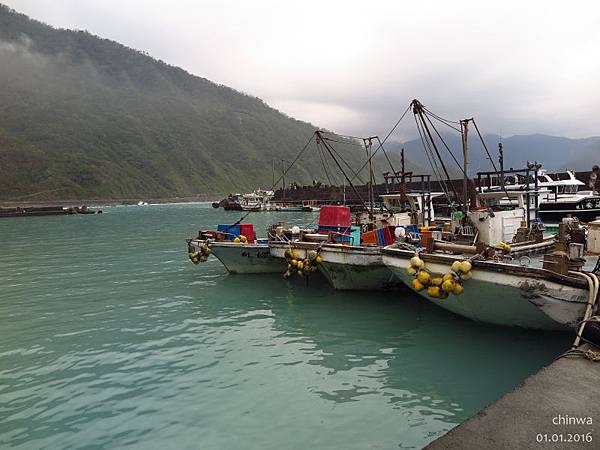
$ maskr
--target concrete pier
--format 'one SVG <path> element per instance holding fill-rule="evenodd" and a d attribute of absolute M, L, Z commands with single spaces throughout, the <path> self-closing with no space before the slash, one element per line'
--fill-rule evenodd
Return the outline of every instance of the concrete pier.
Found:
<path fill-rule="evenodd" d="M 445 435 L 432 442 L 427 448 L 432 450 L 449 449 L 499 449 L 584 448 L 595 449 L 600 448 L 600 361 L 594 362 L 582 357 L 563 357 L 526 379 L 522 384 L 476 415 L 453 429 Z M 593 348 L 595 352 L 600 352 L 599 348 Z M 590 349 L 588 345 L 580 349 Z"/>

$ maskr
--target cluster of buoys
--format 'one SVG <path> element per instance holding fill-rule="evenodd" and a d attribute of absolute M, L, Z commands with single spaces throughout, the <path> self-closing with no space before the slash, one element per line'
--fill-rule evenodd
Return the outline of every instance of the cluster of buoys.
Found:
<path fill-rule="evenodd" d="M 209 245 L 205 243 L 199 247 L 199 251 L 196 251 L 194 246 L 190 245 L 188 247 L 188 255 L 190 259 L 194 264 L 198 264 L 201 262 L 205 262 L 208 258 L 212 252 Z"/>
<path fill-rule="evenodd" d="M 506 243 L 502 242 L 500 242 L 495 245 L 496 248 L 501 250 L 506 253 L 510 253 L 511 251 L 511 246 Z"/>
<path fill-rule="evenodd" d="M 452 265 L 450 271 L 442 276 L 434 276 L 426 269 L 424 261 L 417 255 L 410 259 L 410 264 L 407 270 L 410 275 L 415 277 L 411 283 L 414 290 L 419 292 L 427 287 L 427 293 L 430 297 L 443 299 L 448 297 L 449 294 L 460 295 L 464 290 L 463 281 L 470 279 L 472 276 L 472 264 L 469 260 L 455 261 Z"/>
<path fill-rule="evenodd" d="M 322 258 L 317 251 L 312 250 L 307 252 L 306 258 L 302 259 L 300 255 L 288 248 L 285 253 L 285 257 L 288 264 L 287 271 L 283 274 L 284 278 L 288 278 L 294 275 L 303 276 L 307 276 L 317 271 L 318 265 L 322 262 Z"/>
<path fill-rule="evenodd" d="M 236 236 L 233 240 L 234 243 L 238 243 L 247 244 L 248 242 L 248 240 L 246 236 L 244 235 L 238 235 L 240 236 Z"/>

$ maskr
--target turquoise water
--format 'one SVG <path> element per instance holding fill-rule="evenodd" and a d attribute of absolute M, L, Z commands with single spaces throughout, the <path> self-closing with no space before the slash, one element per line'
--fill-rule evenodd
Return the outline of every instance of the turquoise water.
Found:
<path fill-rule="evenodd" d="M 241 213 L 214 210 L 205 205 L 185 205 L 104 208 L 103 215 L 87 216 L 3 219 L 0 223 L 0 448 L 43 449 L 81 448 L 208 449 L 365 449 L 420 448 L 498 398 L 567 348 L 572 336 L 488 327 L 457 317 L 404 292 L 389 294 L 336 292 L 315 275 L 307 286 L 301 281 L 286 282 L 277 275 L 253 276 L 229 275 L 215 258 L 197 267 L 188 261 L 184 241 L 199 229 L 237 220 Z M 313 215 L 263 213 L 250 216 L 259 230 L 281 218 L 289 224 L 313 221 Z"/>

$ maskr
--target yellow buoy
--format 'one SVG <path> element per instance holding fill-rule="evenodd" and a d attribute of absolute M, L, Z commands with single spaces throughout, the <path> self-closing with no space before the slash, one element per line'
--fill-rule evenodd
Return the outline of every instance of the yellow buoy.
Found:
<path fill-rule="evenodd" d="M 418 272 L 417 276 L 417 280 L 424 285 L 426 285 L 430 283 L 431 277 L 429 273 L 423 270 L 422 270 Z"/>
<path fill-rule="evenodd" d="M 442 285 L 443 279 L 440 277 L 436 277 L 431 279 L 431 285 L 434 286 L 438 287 Z"/>
<path fill-rule="evenodd" d="M 453 292 L 455 284 L 454 280 L 444 280 L 442 284 L 442 290 L 446 292 Z"/>
<path fill-rule="evenodd" d="M 462 294 L 464 290 L 464 286 L 463 285 L 459 283 L 455 283 L 454 288 L 452 292 L 454 295 L 458 295 Z"/>
<path fill-rule="evenodd" d="M 427 293 L 428 295 L 435 298 L 439 298 L 441 293 L 440 287 L 438 286 L 430 286 L 429 288 L 428 286 Z"/>
<path fill-rule="evenodd" d="M 413 279 L 411 283 L 412 286 L 414 290 L 419 291 L 421 291 L 425 287 L 419 280 L 415 279 Z"/>
<path fill-rule="evenodd" d="M 458 273 L 460 270 L 460 261 L 454 261 L 451 267 L 451 270 L 454 272 Z"/>
<path fill-rule="evenodd" d="M 233 240 L 234 243 L 239 243 L 241 242 L 239 237 L 235 237 Z"/>
<path fill-rule="evenodd" d="M 304 265 L 302 261 L 297 261 L 297 264 L 296 265 L 299 271 L 303 269 Z"/>
<path fill-rule="evenodd" d="M 298 261 L 296 259 L 292 259 L 291 261 L 291 265 L 295 267 L 298 265 Z"/>
<path fill-rule="evenodd" d="M 316 256 L 315 260 L 317 264 L 318 264 L 322 263 L 323 259 L 319 254 L 318 256 Z"/>
<path fill-rule="evenodd" d="M 447 272 L 442 278 L 444 282 L 450 280 L 450 281 L 454 281 L 454 274 L 451 272 Z"/>
<path fill-rule="evenodd" d="M 464 260 L 466 261 L 461 261 L 459 264 L 459 271 L 463 273 L 465 273 L 469 272 L 472 268 L 472 264 L 468 261 Z"/>
<path fill-rule="evenodd" d="M 423 260 L 417 256 L 415 256 L 410 259 L 410 265 L 418 269 L 423 269 L 425 266 L 425 264 Z"/>
<path fill-rule="evenodd" d="M 408 267 L 407 271 L 409 275 L 414 276 L 417 274 L 417 269 L 411 266 L 409 267 Z"/>
<path fill-rule="evenodd" d="M 462 280 L 468 280 L 472 278 L 472 273 L 473 272 L 469 271 L 465 273 L 463 273 L 460 275 L 460 279 Z"/>
<path fill-rule="evenodd" d="M 304 273 L 300 270 L 298 270 L 297 273 L 298 276 L 302 276 L 303 274 Z"/>

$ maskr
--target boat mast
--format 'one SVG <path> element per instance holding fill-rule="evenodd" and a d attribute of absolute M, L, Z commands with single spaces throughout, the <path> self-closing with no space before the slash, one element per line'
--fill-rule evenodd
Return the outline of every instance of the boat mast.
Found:
<path fill-rule="evenodd" d="M 469 208 L 468 205 L 468 201 L 469 197 L 468 192 L 468 169 L 468 124 L 471 119 L 465 119 L 460 121 L 462 133 L 463 164 L 463 195 L 464 213 L 467 213 Z"/>
<path fill-rule="evenodd" d="M 373 217 L 374 209 L 373 210 L 374 202 L 374 192 L 373 188 L 374 180 L 372 162 L 372 141 L 373 137 L 369 137 L 364 139 L 365 146 L 366 146 L 368 162 L 369 170 L 369 176 L 368 191 L 370 207 L 371 216 Z"/>
<path fill-rule="evenodd" d="M 500 143 L 498 144 L 499 150 L 499 155 L 500 175 L 500 185 L 503 189 L 505 187 L 504 170 L 504 156 L 503 145 L 504 144 Z"/>
<path fill-rule="evenodd" d="M 285 169 L 284 162 L 286 161 L 282 159 L 281 161 L 282 165 L 282 185 L 283 195 L 282 193 L 283 206 L 285 206 Z"/>

